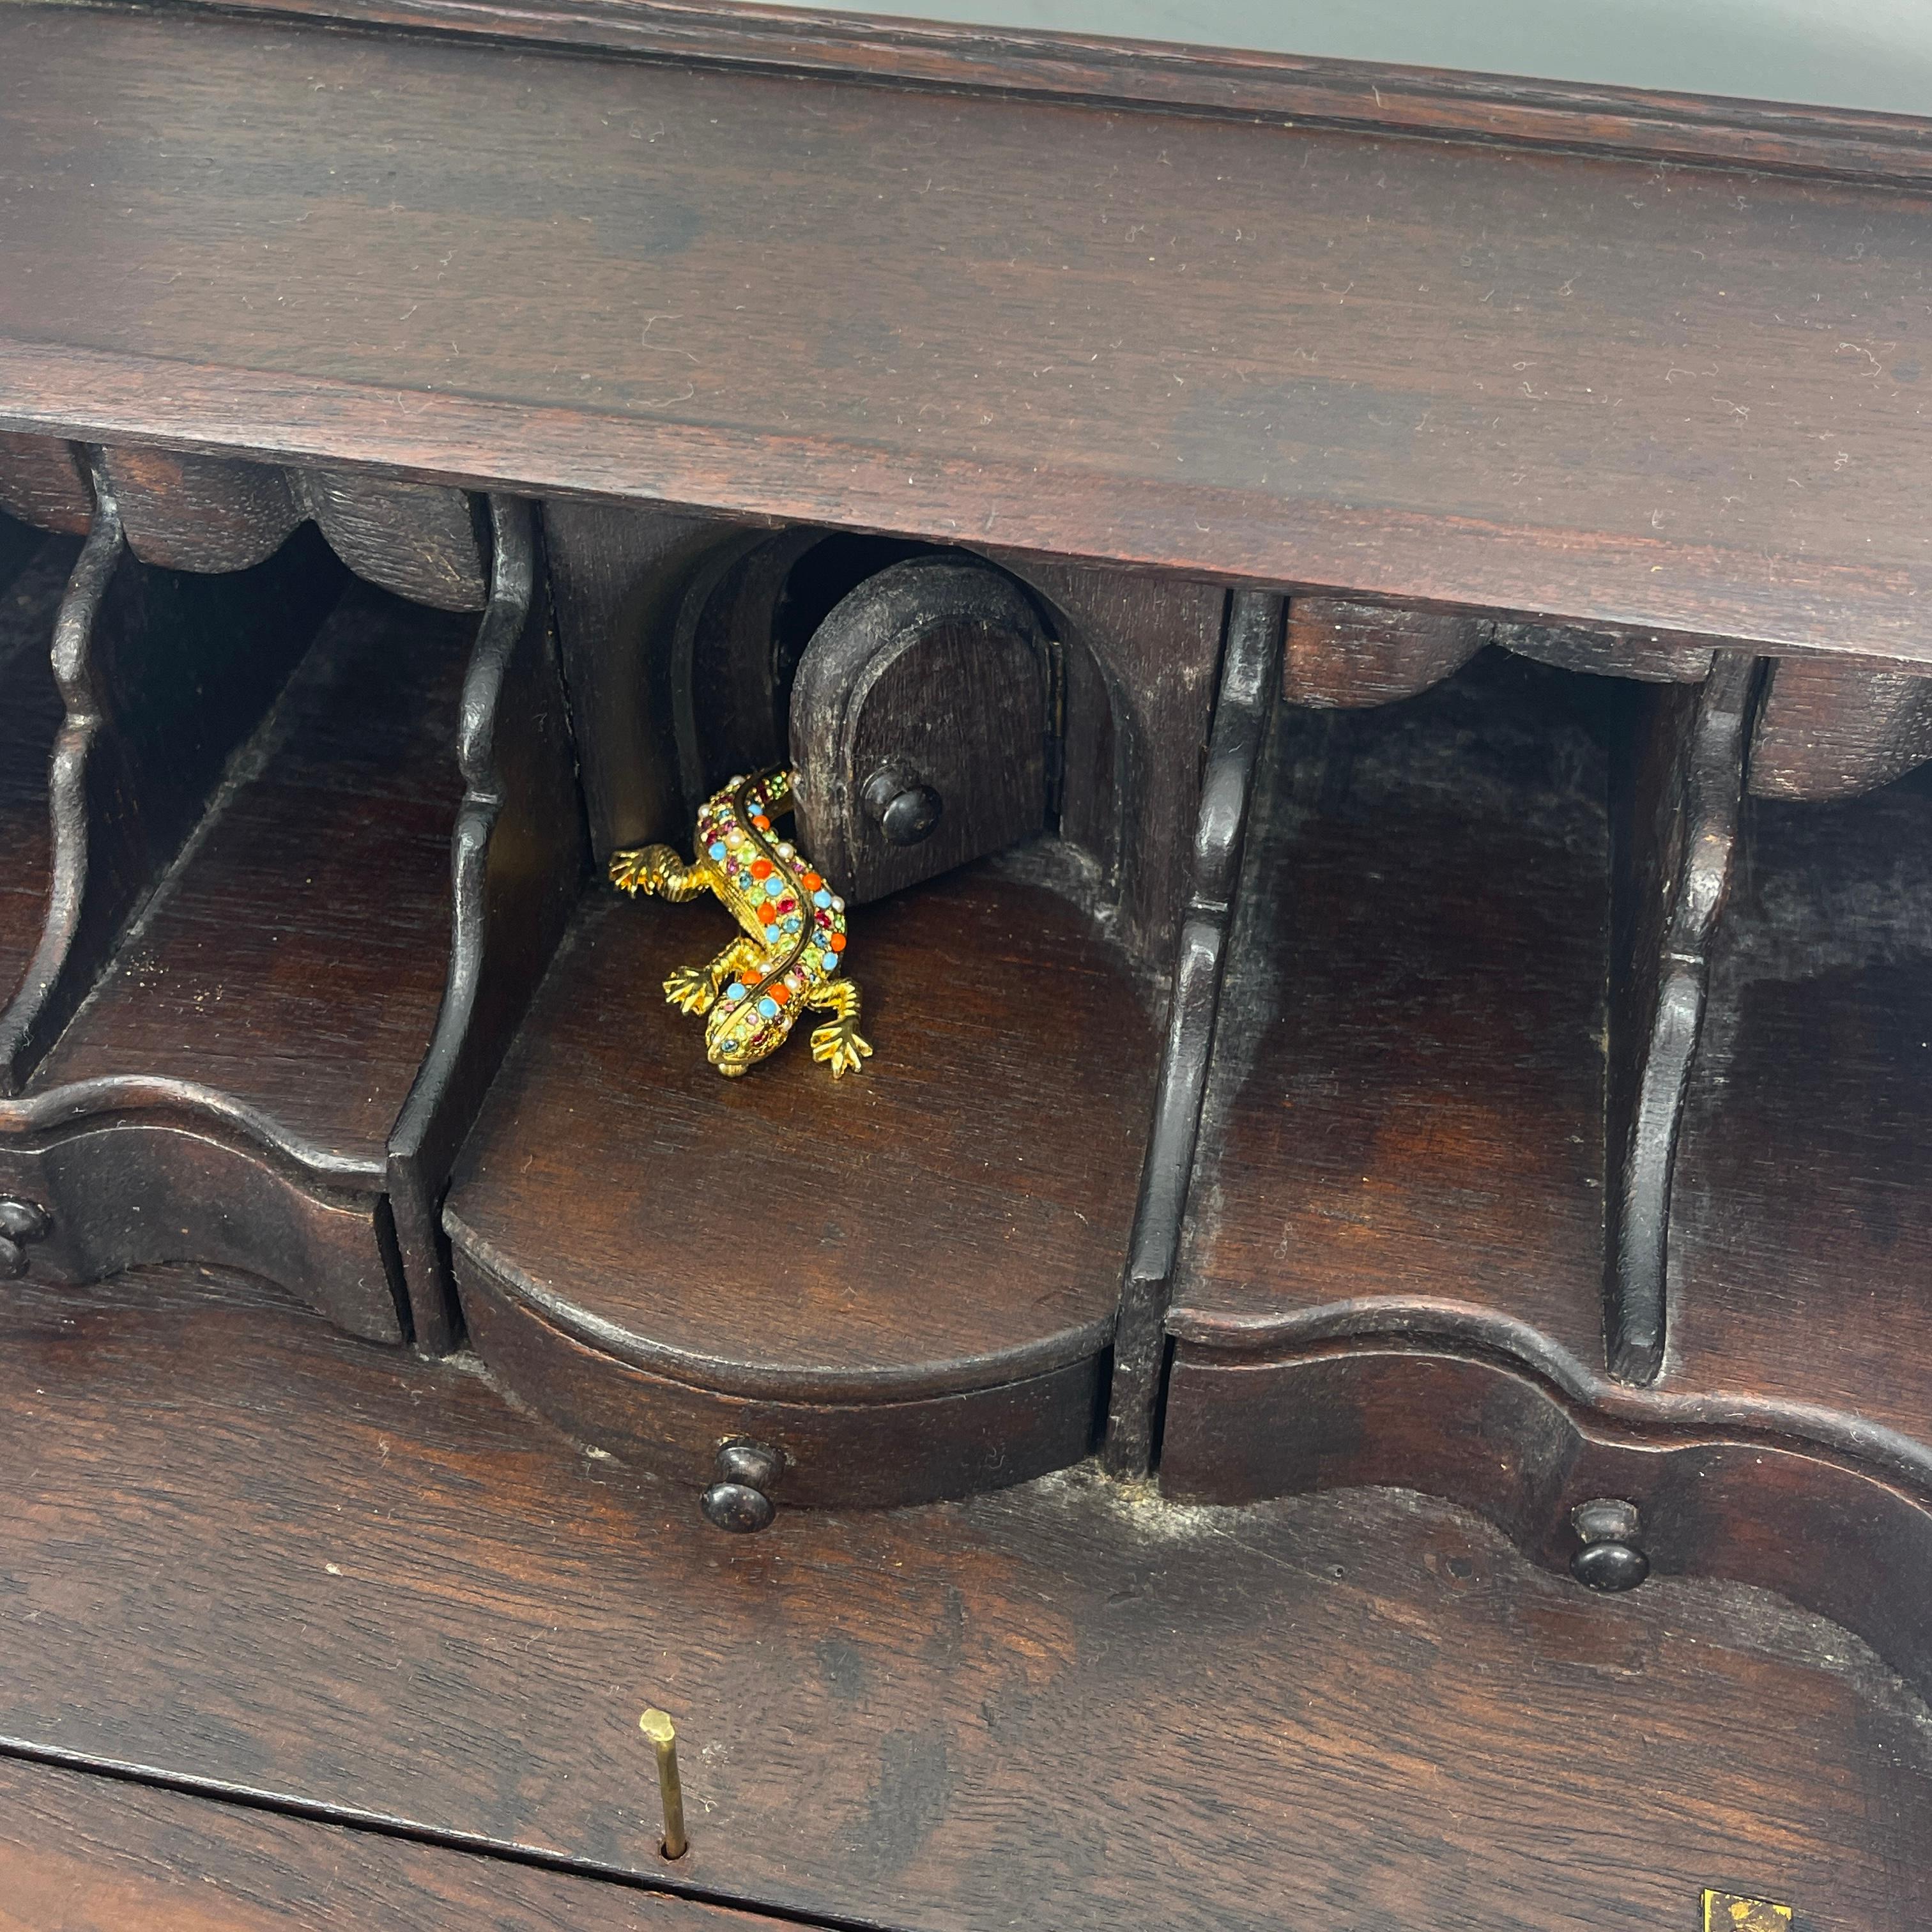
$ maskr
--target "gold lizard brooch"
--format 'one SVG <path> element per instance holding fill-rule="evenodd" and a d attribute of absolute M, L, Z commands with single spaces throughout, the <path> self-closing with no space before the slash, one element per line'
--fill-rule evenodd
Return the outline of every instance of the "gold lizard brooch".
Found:
<path fill-rule="evenodd" d="M 697 824 L 698 855 L 687 865 L 669 845 L 652 844 L 614 853 L 608 868 L 614 884 L 626 892 L 653 893 L 679 903 L 712 891 L 745 931 L 705 967 L 680 967 L 664 983 L 668 1002 L 687 1013 L 706 1014 L 706 1059 L 727 1077 L 738 1077 L 782 1044 L 804 1008 L 820 1009 L 833 1017 L 811 1034 L 813 1058 L 829 1065 L 835 1078 L 858 1068 L 872 1049 L 858 1033 L 861 1000 L 857 986 L 838 975 L 847 944 L 844 902 L 793 845 L 772 836 L 772 821 L 790 812 L 795 775 L 782 768 L 731 781 L 701 808 Z"/>

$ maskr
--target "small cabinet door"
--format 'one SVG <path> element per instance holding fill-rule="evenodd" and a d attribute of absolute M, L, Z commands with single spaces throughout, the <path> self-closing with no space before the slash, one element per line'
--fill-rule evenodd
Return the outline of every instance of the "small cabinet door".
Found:
<path fill-rule="evenodd" d="M 798 773 L 797 825 L 800 844 L 853 903 L 872 900 L 1042 832 L 1049 826 L 1055 749 L 1056 654 L 1025 592 L 988 565 L 942 556 L 903 562 L 866 580 L 836 606 L 814 636 L 799 666 L 791 704 L 791 759 Z"/>

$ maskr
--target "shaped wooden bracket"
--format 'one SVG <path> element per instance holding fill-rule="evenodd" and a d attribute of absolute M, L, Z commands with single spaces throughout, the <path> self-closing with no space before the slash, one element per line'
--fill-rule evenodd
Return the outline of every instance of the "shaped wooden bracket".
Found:
<path fill-rule="evenodd" d="M 1932 680 L 1922 666 L 1834 658 L 1786 658 L 1769 666 L 1751 741 L 1749 784 L 1754 795 L 1792 799 L 1827 800 L 1853 796 L 1889 782 L 1932 756 Z"/>
<path fill-rule="evenodd" d="M 1103 1466 L 1116 1478 L 1144 1476 L 1152 1465 L 1166 1351 L 1165 1322 L 1179 1250 L 1219 1006 L 1221 982 L 1255 776 L 1282 646 L 1284 608 L 1278 598 L 1246 591 L 1233 596 L 1197 824 L 1190 895 L 1180 933 L 1159 1086 L 1117 1321 Z"/>
<path fill-rule="evenodd" d="M 462 611 L 483 609 L 488 596 L 488 560 L 479 530 L 479 501 L 460 488 L 324 469 L 295 469 L 136 446 L 106 448 L 100 455 L 115 493 L 128 546 L 140 561 L 179 570 L 217 573 L 242 571 L 271 558 L 304 522 L 313 519 L 334 552 L 359 576 L 397 594 L 435 608 Z"/>
<path fill-rule="evenodd" d="M 1738 830 L 1747 737 L 1760 676 L 1760 662 L 1742 653 L 1718 652 L 1702 685 L 1658 686 L 1646 691 L 1636 727 L 1613 782 L 1612 958 L 1606 1087 L 1605 1325 L 1608 1366 L 1618 1379 L 1643 1384 L 1658 1377 L 1666 1352 L 1666 1284 L 1671 1189 L 1678 1134 L 1706 1005 L 1710 945 L 1729 886 Z"/>
<path fill-rule="evenodd" d="M 446 990 L 434 1034 L 388 1142 L 389 1198 L 418 1348 L 437 1354 L 454 1346 L 457 1331 L 437 1217 L 452 1164 L 536 986 L 549 963 L 580 888 L 589 851 L 533 513 L 526 502 L 493 497 L 490 505 L 494 542 L 490 594 L 464 684 L 458 750 L 466 788 L 452 837 L 451 946 Z"/>

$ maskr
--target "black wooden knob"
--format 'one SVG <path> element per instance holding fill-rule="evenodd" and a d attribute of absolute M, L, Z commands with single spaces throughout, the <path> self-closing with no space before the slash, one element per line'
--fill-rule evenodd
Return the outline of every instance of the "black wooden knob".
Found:
<path fill-rule="evenodd" d="M 1649 1572 L 1648 1559 L 1640 1550 L 1624 1543 L 1610 1541 L 1582 1546 L 1571 1558 L 1570 1570 L 1576 1580 L 1592 1588 L 1610 1593 L 1634 1588 L 1646 1580 Z"/>
<path fill-rule="evenodd" d="M 0 1234 L 0 1280 L 9 1280 L 16 1278 L 24 1273 L 27 1264 L 26 1254 L 21 1246 L 14 1240 Z"/>
<path fill-rule="evenodd" d="M 0 1235 L 16 1244 L 31 1243 L 44 1238 L 52 1224 L 46 1210 L 35 1202 L 14 1198 L 0 1198 Z"/>
<path fill-rule="evenodd" d="M 1574 1577 L 1589 1588 L 1609 1592 L 1627 1591 L 1642 1583 L 1649 1574 L 1650 1562 L 1636 1540 L 1641 1530 L 1640 1514 L 1634 1504 L 1624 1499 L 1599 1498 L 1582 1504 L 1573 1511 L 1571 1521 L 1581 1544 L 1569 1564 Z"/>
<path fill-rule="evenodd" d="M 876 770 L 862 788 L 861 797 L 868 812 L 891 844 L 911 846 L 928 837 L 943 816 L 944 801 L 937 790 L 896 766 L 887 766 Z"/>
<path fill-rule="evenodd" d="M 718 1480 L 704 1492 L 700 1504 L 704 1517 L 715 1527 L 734 1534 L 750 1534 L 766 1528 L 775 1518 L 776 1508 L 768 1492 L 777 1483 L 784 1466 L 781 1453 L 760 1443 L 739 1440 L 724 1443 L 717 1451 L 714 1470 Z"/>
<path fill-rule="evenodd" d="M 712 1485 L 704 1492 L 700 1505 L 706 1520 L 716 1528 L 735 1534 L 752 1534 L 766 1528 L 775 1518 L 776 1506 L 762 1491 L 742 1484 L 722 1482 Z"/>

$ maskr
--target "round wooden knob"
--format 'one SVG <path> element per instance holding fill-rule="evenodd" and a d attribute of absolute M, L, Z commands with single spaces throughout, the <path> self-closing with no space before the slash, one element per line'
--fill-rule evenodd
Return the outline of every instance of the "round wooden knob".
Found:
<path fill-rule="evenodd" d="M 1627 1591 L 1643 1583 L 1650 1572 L 1649 1559 L 1635 1540 L 1640 1532 L 1640 1515 L 1635 1504 L 1619 1498 L 1597 1498 L 1577 1506 L 1570 1520 L 1582 1544 L 1570 1559 L 1570 1568 L 1576 1580 L 1594 1589 L 1609 1592 Z"/>
<path fill-rule="evenodd" d="M 867 811 L 890 843 L 901 846 L 914 845 L 928 838 L 939 824 L 944 812 L 944 801 L 937 790 L 892 766 L 876 770 L 862 790 L 862 798 Z"/>
<path fill-rule="evenodd" d="M 52 1222 L 46 1210 L 35 1202 L 17 1198 L 0 1198 L 0 1235 L 17 1244 L 38 1240 L 46 1235 Z"/>
<path fill-rule="evenodd" d="M 746 1484 L 730 1482 L 715 1483 L 704 1492 L 700 1504 L 705 1519 L 716 1528 L 734 1534 L 752 1534 L 767 1528 L 776 1516 L 775 1505 L 764 1492 Z"/>
<path fill-rule="evenodd" d="M 754 1442 L 736 1440 L 721 1445 L 714 1462 L 717 1480 L 703 1495 L 700 1509 L 712 1526 L 733 1534 L 752 1534 L 766 1528 L 775 1518 L 776 1508 L 766 1492 L 776 1484 L 784 1466 L 783 1456 L 775 1449 Z"/>
<path fill-rule="evenodd" d="M 1570 1566 L 1574 1578 L 1592 1589 L 1608 1592 L 1623 1592 L 1636 1587 L 1646 1580 L 1650 1569 L 1648 1558 L 1640 1550 L 1621 1542 L 1605 1542 L 1585 1546 L 1574 1554 Z"/>

